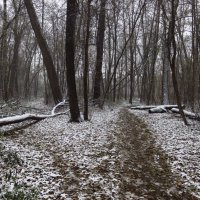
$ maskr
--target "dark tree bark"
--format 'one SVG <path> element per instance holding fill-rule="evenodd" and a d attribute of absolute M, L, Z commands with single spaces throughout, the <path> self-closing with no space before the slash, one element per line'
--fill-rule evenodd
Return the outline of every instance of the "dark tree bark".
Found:
<path fill-rule="evenodd" d="M 69 102 L 71 118 L 70 121 L 73 122 L 80 122 L 80 113 L 78 104 L 78 100 L 76 88 L 75 75 L 75 67 L 74 63 L 75 59 L 75 34 L 76 18 L 78 6 L 76 1 L 74 0 L 67 0 L 67 12 L 66 31 L 66 53 L 67 81 L 68 92 L 69 98 Z"/>
<path fill-rule="evenodd" d="M 198 18 L 197 14 L 198 10 L 196 3 L 198 2 L 196 0 L 192 0 L 192 36 L 192 78 L 190 92 L 191 90 L 190 101 L 191 107 L 194 112 L 195 104 L 195 102 L 197 94 L 197 86 L 198 86 L 197 82 L 198 78 L 197 74 L 199 66 L 199 56 L 198 58 L 199 52 L 198 44 L 199 26 Z"/>
<path fill-rule="evenodd" d="M 93 96 L 94 100 L 97 99 L 99 99 L 101 95 L 101 88 L 102 74 L 102 70 L 103 52 L 104 35 L 105 29 L 105 9 L 106 1 L 108 0 L 101 0 L 100 12 L 99 17 L 98 25 L 97 38 L 97 48 L 96 65 L 95 73 L 94 88 L 94 92 Z"/>
<path fill-rule="evenodd" d="M 62 95 L 60 89 L 56 72 L 51 55 L 46 41 L 43 34 L 37 17 L 33 4 L 31 0 L 24 0 L 25 5 L 30 19 L 31 24 L 36 36 L 43 58 L 44 63 L 46 67 L 48 77 L 54 100 L 55 103 L 62 101 Z"/>
<path fill-rule="evenodd" d="M 88 70 L 89 66 L 88 55 L 89 44 L 90 30 L 90 19 L 91 21 L 90 16 L 90 5 L 92 0 L 88 0 L 87 11 L 87 21 L 86 30 L 85 47 L 85 60 L 84 75 L 83 79 L 84 91 L 84 120 L 88 120 Z"/>
<path fill-rule="evenodd" d="M 118 44 L 117 37 L 118 37 L 117 35 L 118 19 L 119 17 L 117 12 L 117 8 L 116 1 L 114 1 L 112 2 L 113 6 L 113 12 L 114 22 L 113 20 L 114 26 L 113 41 L 113 46 L 114 62 L 114 66 L 116 66 L 117 60 L 117 48 Z M 116 69 L 114 74 L 113 81 L 113 102 L 117 101 L 116 100 L 116 91 L 117 87 L 116 89 L 117 79 L 117 72 Z"/>
<path fill-rule="evenodd" d="M 133 84 L 134 76 L 134 54 L 133 43 L 133 39 L 132 42 L 130 46 L 130 92 L 129 103 L 132 104 L 133 102 L 133 90 L 134 84 L 133 86 L 134 82 Z"/>
<path fill-rule="evenodd" d="M 136 35 L 134 33 L 133 36 L 130 40 L 130 90 L 129 103 L 132 104 L 133 102 L 134 86 L 134 54 L 136 50 L 136 37 L 135 39 Z M 133 27 L 134 19 L 133 14 L 132 14 L 129 19 L 129 29 L 130 29 L 129 31 L 131 32 L 131 28 Z"/>
<path fill-rule="evenodd" d="M 176 57 L 177 51 L 175 35 L 175 28 L 177 11 L 179 0 L 171 0 L 171 13 L 169 25 L 168 38 L 168 57 L 172 74 L 172 79 L 174 90 L 176 97 L 178 107 L 182 118 L 186 126 L 188 123 L 187 121 L 181 105 L 181 98 L 179 93 L 178 84 L 176 76 Z"/>
<path fill-rule="evenodd" d="M 6 75 L 7 57 L 7 27 L 6 29 L 7 23 L 7 0 L 4 0 L 3 3 L 3 16 L 2 37 L 0 39 L 1 44 L 0 45 L 0 98 L 7 100 L 6 86 L 5 81 L 6 83 Z"/>
<path fill-rule="evenodd" d="M 127 77 L 128 71 L 128 52 L 126 48 L 125 50 L 125 72 L 126 76 L 125 81 L 125 87 L 124 96 L 125 100 L 127 100 L 128 94 L 128 75 Z M 126 21 L 125 17 L 126 7 L 125 9 L 126 5 L 125 0 L 123 0 L 123 29 L 124 41 L 125 44 L 126 40 Z M 134 10 L 133 11 L 134 13 Z"/>
<path fill-rule="evenodd" d="M 163 10 L 162 17 L 163 27 L 162 40 L 161 38 L 162 44 L 162 62 L 163 66 L 162 73 L 162 104 L 167 105 L 165 104 L 169 104 L 169 61 L 167 57 L 168 53 L 167 42 L 167 25 L 165 9 L 162 9 L 162 12 Z M 162 8 L 163 8 L 164 5 L 162 5 Z"/>

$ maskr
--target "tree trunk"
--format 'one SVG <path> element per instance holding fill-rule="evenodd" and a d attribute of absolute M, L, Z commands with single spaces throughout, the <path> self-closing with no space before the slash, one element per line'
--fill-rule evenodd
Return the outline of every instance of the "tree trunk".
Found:
<path fill-rule="evenodd" d="M 163 23 L 163 27 L 162 42 L 162 62 L 163 66 L 162 73 L 162 104 L 167 105 L 165 104 L 169 104 L 169 62 L 167 58 L 168 53 L 167 44 L 167 31 L 166 16 L 163 9 L 162 19 Z"/>
<path fill-rule="evenodd" d="M 46 67 L 48 77 L 54 100 L 55 103 L 62 101 L 62 95 L 60 89 L 56 72 L 51 55 L 46 41 L 44 37 L 38 20 L 33 4 L 31 0 L 24 0 L 25 5 L 30 19 L 31 24 L 36 36 L 43 58 L 44 63 Z"/>
<path fill-rule="evenodd" d="M 134 82 L 133 84 L 134 80 L 134 51 L 133 47 L 134 43 L 133 44 L 133 39 L 131 40 L 130 49 L 130 92 L 129 103 L 132 104 L 133 102 L 133 94 Z"/>
<path fill-rule="evenodd" d="M 176 47 L 175 30 L 175 26 L 177 11 L 178 6 L 179 2 L 179 0 L 171 0 L 171 17 L 169 25 L 168 40 L 168 57 L 170 64 L 170 66 L 172 74 L 172 78 L 174 90 L 176 97 L 178 107 L 182 118 L 186 126 L 187 124 L 188 126 L 188 122 L 187 121 L 181 105 L 181 100 L 178 87 L 178 83 L 176 77 Z"/>
<path fill-rule="evenodd" d="M 73 122 L 80 122 L 80 113 L 78 104 L 78 100 L 76 88 L 75 75 L 75 67 L 74 63 L 75 59 L 75 33 L 76 19 L 76 15 L 78 7 L 77 2 L 73 0 L 67 0 L 67 12 L 66 31 L 66 53 L 67 81 L 68 92 L 69 98 L 69 102 L 71 118 L 70 121 Z"/>
<path fill-rule="evenodd" d="M 18 62 L 19 54 L 18 54 L 20 46 L 21 40 L 21 33 L 19 36 L 18 34 L 14 36 L 15 38 L 14 50 L 13 55 L 12 62 L 10 66 L 10 73 L 8 85 L 8 98 L 12 97 L 16 97 L 18 96 L 17 92 L 18 94 L 18 84 L 15 84 L 18 82 L 18 78 L 17 74 L 18 70 Z"/>
<path fill-rule="evenodd" d="M 4 0 L 3 3 L 3 23 L 2 28 L 3 34 L 0 43 L 1 41 L 0 48 L 1 48 L 0 51 L 0 98 L 7 100 L 6 83 L 5 85 L 6 80 L 6 76 L 7 58 L 7 28 L 6 30 L 7 22 L 7 0 Z"/>
<path fill-rule="evenodd" d="M 118 43 L 117 39 L 118 35 L 117 37 L 118 20 L 118 15 L 116 9 L 117 9 L 116 6 L 116 2 L 114 1 L 112 2 L 113 6 L 113 13 L 114 13 L 113 15 L 114 19 L 113 24 L 114 22 L 114 27 L 113 42 L 114 63 L 114 67 L 116 66 L 117 62 L 117 49 Z M 117 87 L 116 89 L 117 75 L 117 71 L 115 70 L 114 69 L 113 85 L 113 102 L 117 101 L 116 100 L 116 91 Z"/>
<path fill-rule="evenodd" d="M 90 5 L 92 0 L 88 0 L 87 11 L 87 20 L 86 31 L 85 48 L 85 60 L 84 75 L 83 79 L 84 91 L 84 120 L 88 120 L 88 70 L 89 66 L 88 55 L 89 44 L 90 30 Z"/>
<path fill-rule="evenodd" d="M 106 1 L 108 0 L 101 0 L 100 12 L 99 17 L 98 25 L 97 38 L 97 50 L 96 63 L 95 74 L 94 87 L 94 91 L 93 96 L 94 100 L 96 100 L 100 98 L 101 94 L 101 88 L 102 74 L 102 70 L 103 52 L 104 35 L 105 27 L 105 9 Z"/>

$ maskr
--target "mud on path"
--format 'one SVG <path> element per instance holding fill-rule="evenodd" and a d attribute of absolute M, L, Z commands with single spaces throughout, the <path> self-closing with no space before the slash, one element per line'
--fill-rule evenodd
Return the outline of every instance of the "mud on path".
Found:
<path fill-rule="evenodd" d="M 84 122 L 80 124 L 67 124 L 67 117 L 60 117 L 52 119 L 47 119 L 24 130 L 18 131 L 18 134 L 14 132 L 3 139 L 3 143 L 14 149 L 21 157 L 24 162 L 23 166 L 18 167 L 18 177 L 22 181 L 26 180 L 24 184 L 29 186 L 34 185 L 40 188 L 41 191 L 38 199 L 43 199 L 92 200 L 90 199 L 99 200 L 141 200 L 139 199 L 148 200 L 190 200 L 195 199 L 182 185 L 180 178 L 173 175 L 169 166 L 169 161 L 167 156 L 160 148 L 155 146 L 155 141 L 151 133 L 143 121 L 139 119 L 126 109 L 114 110 L 106 111 L 102 111 L 95 113 L 91 122 Z"/>

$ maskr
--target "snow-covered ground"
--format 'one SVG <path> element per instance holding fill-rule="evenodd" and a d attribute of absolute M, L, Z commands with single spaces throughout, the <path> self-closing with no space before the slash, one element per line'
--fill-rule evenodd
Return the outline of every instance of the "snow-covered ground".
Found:
<path fill-rule="evenodd" d="M 55 192 L 54 196 L 61 193 L 60 188 L 63 182 L 60 174 L 57 169 L 53 165 L 53 161 L 52 157 L 48 152 L 44 151 L 40 151 L 36 150 L 34 146 L 28 145 L 21 145 L 19 141 L 5 140 L 0 145 L 4 146 L 3 153 L 5 155 L 0 158 L 1 163 L 0 167 L 1 169 L 0 180 L 0 188 L 1 192 L 0 199 L 1 199 L 6 191 L 11 192 L 16 189 L 15 184 L 16 184 L 26 193 L 30 193 L 30 190 L 34 189 L 36 190 L 40 190 L 40 194 L 43 198 L 47 198 L 49 193 Z M 6 158 L 10 159 L 9 160 L 9 165 L 4 163 Z M 7 176 L 10 175 L 10 178 Z"/>
<path fill-rule="evenodd" d="M 200 198 L 200 122 L 196 121 L 189 120 L 190 126 L 185 126 L 182 121 L 177 115 L 173 114 L 166 113 L 158 114 L 149 114 L 148 111 L 142 111 L 133 110 L 129 111 L 141 118 L 147 123 L 155 137 L 158 145 L 161 146 L 170 157 L 171 159 L 171 165 L 174 172 L 179 174 L 183 179 L 184 183 L 190 190 L 194 192 L 194 194 Z"/>
<path fill-rule="evenodd" d="M 129 137 L 134 132 L 135 134 L 142 135 L 141 131 L 135 132 L 134 127 L 138 130 L 143 130 L 148 135 L 145 128 L 137 129 L 139 121 L 134 121 L 134 116 L 131 123 L 126 117 L 127 111 L 123 111 L 123 115 L 118 114 L 122 112 L 117 108 L 104 110 L 96 110 L 91 113 L 91 121 L 79 123 L 68 123 L 69 117 L 64 115 L 53 118 L 49 118 L 27 127 L 18 130 L 17 127 L 24 123 L 1 127 L 0 132 L 10 131 L 5 137 L 0 138 L 0 200 L 5 192 L 12 191 L 16 188 L 15 183 L 22 186 L 26 193 L 31 193 L 30 188 L 38 190 L 39 194 L 39 199 L 63 199 L 67 200 L 76 199 L 113 199 L 117 200 L 126 199 L 149 199 L 142 197 L 143 193 L 135 196 L 135 190 L 131 193 L 126 193 L 126 188 L 122 185 L 127 182 L 124 178 L 124 166 L 123 162 L 128 157 L 130 152 L 136 157 L 140 157 L 141 153 L 134 149 L 131 142 L 130 150 L 128 147 L 127 152 L 119 148 L 120 135 L 127 135 L 129 130 Z M 186 127 L 180 119 L 173 114 L 150 114 L 146 111 L 129 111 L 146 121 L 155 137 L 158 146 L 161 146 L 170 157 L 170 162 L 174 171 L 183 177 L 185 186 L 193 191 L 195 195 L 200 195 L 200 125 L 194 121 L 190 121 L 191 126 Z M 127 173 L 127 178 L 132 180 L 141 191 L 141 181 L 137 182 L 132 174 Z M 133 165 L 127 165 L 128 173 Z M 125 142 L 122 146 L 129 145 Z M 31 200 L 36 200 L 33 196 Z M 146 190 L 144 194 L 149 193 Z"/>
<path fill-rule="evenodd" d="M 77 199 L 82 199 L 91 198 L 93 194 L 96 199 L 104 199 L 114 197 L 118 195 L 118 186 L 119 182 L 115 177 L 119 175 L 115 170 L 115 162 L 118 158 L 115 147 L 112 146 L 113 138 L 111 132 L 115 129 L 115 125 L 118 115 L 118 109 L 105 111 L 97 111 L 93 113 L 91 121 L 78 124 L 76 123 L 68 123 L 69 118 L 66 116 L 61 116 L 54 118 L 44 120 L 30 127 L 19 132 L 16 131 L 12 136 L 3 137 L 0 142 L 4 148 L 4 152 L 9 151 L 14 152 L 23 160 L 21 166 L 7 168 L 3 163 L 3 157 L 0 157 L 2 165 L 0 166 L 1 170 L 0 178 L 2 181 L 0 184 L 0 190 L 5 191 L 5 186 L 10 192 L 14 187 L 14 183 L 22 184 L 26 186 L 31 186 L 39 189 L 39 199 Z M 7 175 L 11 169 L 14 179 L 7 181 Z M 109 166 L 109 173 L 100 172 L 105 169 L 105 166 Z M 9 131 L 11 126 L 4 127 L 4 132 L 7 127 Z M 98 191 L 93 190 L 98 187 Z M 14 169 L 17 169 L 16 173 Z"/>

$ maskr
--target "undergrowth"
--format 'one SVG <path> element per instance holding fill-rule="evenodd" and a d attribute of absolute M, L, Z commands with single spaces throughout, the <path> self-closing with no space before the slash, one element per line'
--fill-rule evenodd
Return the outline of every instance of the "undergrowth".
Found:
<path fill-rule="evenodd" d="M 19 183 L 17 176 L 17 172 L 19 167 L 22 167 L 24 162 L 20 157 L 15 151 L 7 150 L 0 142 L 0 161 L 4 167 L 5 168 L 7 169 L 7 173 L 2 177 L 0 177 L 1 182 L 0 187 L 0 199 L 5 200 L 36 200 L 38 197 L 38 188 L 28 187 L 25 185 L 27 184 Z"/>

